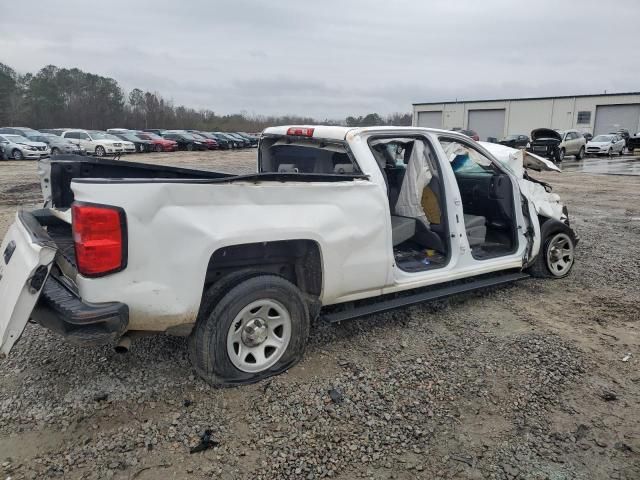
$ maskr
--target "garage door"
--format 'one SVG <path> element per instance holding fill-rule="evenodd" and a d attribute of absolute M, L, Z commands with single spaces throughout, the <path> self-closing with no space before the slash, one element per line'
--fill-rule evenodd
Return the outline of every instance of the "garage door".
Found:
<path fill-rule="evenodd" d="M 627 128 L 632 134 L 640 131 L 640 104 L 631 104 L 627 105 L 605 105 L 596 107 L 596 115 L 595 120 L 594 135 L 610 133 L 622 128 Z"/>
<path fill-rule="evenodd" d="M 430 111 L 428 112 L 418 112 L 417 126 L 422 127 L 442 129 L 442 111 Z"/>
<path fill-rule="evenodd" d="M 470 110 L 468 113 L 468 128 L 477 132 L 481 141 L 485 141 L 490 137 L 494 137 L 500 140 L 504 136 L 505 114 L 505 109 L 493 109 L 491 110 Z"/>

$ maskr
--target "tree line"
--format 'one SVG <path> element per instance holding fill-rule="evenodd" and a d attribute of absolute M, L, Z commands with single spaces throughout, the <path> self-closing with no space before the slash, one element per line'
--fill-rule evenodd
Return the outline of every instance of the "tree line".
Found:
<path fill-rule="evenodd" d="M 411 113 L 398 113 L 382 117 L 376 113 L 356 117 L 350 116 L 341 121 L 331 120 L 319 120 L 300 116 L 270 116 L 238 114 L 218 115 L 213 110 L 192 108 L 174 104 L 157 93 L 135 88 L 128 93 L 123 90 L 115 79 L 85 72 L 77 68 L 60 68 L 50 64 L 36 73 L 20 74 L 7 65 L 0 63 L 0 126 L 28 126 L 34 128 L 81 128 L 102 130 L 113 127 L 137 129 L 148 128 L 183 129 L 196 129 L 206 131 L 241 131 L 258 132 L 269 126 L 292 124 L 325 124 L 355 126 L 396 125 L 411 125 Z"/>

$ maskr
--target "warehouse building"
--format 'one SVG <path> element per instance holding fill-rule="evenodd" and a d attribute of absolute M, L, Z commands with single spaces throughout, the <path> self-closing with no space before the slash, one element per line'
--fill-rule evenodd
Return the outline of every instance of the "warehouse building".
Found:
<path fill-rule="evenodd" d="M 413 104 L 413 126 L 450 129 L 458 128 L 475 130 L 483 141 L 490 137 L 500 139 L 509 134 L 522 134 L 529 135 L 532 129 L 543 127 L 562 130 L 573 129 L 594 134 L 608 133 L 626 127 L 632 134 L 640 131 L 640 92 L 625 93 L 529 98 L 521 98 L 471 101 L 417 103 Z"/>

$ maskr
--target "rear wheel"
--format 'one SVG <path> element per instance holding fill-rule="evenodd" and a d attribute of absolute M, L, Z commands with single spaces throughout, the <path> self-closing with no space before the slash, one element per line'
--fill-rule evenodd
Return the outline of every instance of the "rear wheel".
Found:
<path fill-rule="evenodd" d="M 576 154 L 576 158 L 578 161 L 583 159 L 585 155 L 585 148 L 583 147 L 581 147 L 577 155 Z"/>
<path fill-rule="evenodd" d="M 19 149 L 14 149 L 12 152 L 12 159 L 17 160 L 22 160 L 24 157 L 22 153 Z"/>
<path fill-rule="evenodd" d="M 310 323 L 308 308 L 299 289 L 280 276 L 245 273 L 211 289 L 203 299 L 203 307 L 189 341 L 190 359 L 197 373 L 206 381 L 215 386 L 227 386 L 252 383 L 284 371 L 299 361 L 302 357 L 305 349 Z"/>
<path fill-rule="evenodd" d="M 624 147 L 619 151 L 619 155 L 622 156 L 623 156 Z"/>
<path fill-rule="evenodd" d="M 105 147 L 98 145 L 95 149 L 95 155 L 99 157 L 101 157 L 105 156 L 106 152 L 104 148 Z"/>
<path fill-rule="evenodd" d="M 612 148 L 610 147 L 607 153 L 608 156 L 612 156 Z"/>
<path fill-rule="evenodd" d="M 190 143 L 188 143 L 186 147 L 187 150 L 189 151 L 193 151 L 194 149 L 194 144 Z"/>

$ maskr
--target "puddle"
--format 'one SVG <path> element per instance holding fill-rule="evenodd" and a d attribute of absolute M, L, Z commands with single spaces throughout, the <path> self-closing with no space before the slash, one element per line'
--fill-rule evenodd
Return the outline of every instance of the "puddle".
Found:
<path fill-rule="evenodd" d="M 586 158 L 578 162 L 573 159 L 564 161 L 561 167 L 563 171 L 570 172 L 580 172 L 592 174 L 623 175 L 632 176 L 636 176 L 640 175 L 640 157 L 636 156 L 628 156 L 615 157 Z"/>

